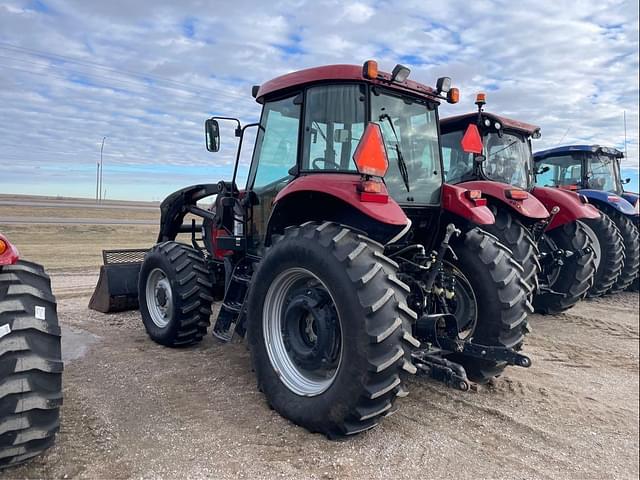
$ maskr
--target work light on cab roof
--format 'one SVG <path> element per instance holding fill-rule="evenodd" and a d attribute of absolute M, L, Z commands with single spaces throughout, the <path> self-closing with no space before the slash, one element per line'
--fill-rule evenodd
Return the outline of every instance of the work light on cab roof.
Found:
<path fill-rule="evenodd" d="M 459 99 L 459 89 L 451 87 L 451 77 L 441 77 L 437 79 L 436 88 L 436 97 L 443 99 L 452 104 L 458 103 Z M 364 78 L 382 80 L 385 78 L 379 73 L 377 61 L 373 60 L 369 60 L 363 63 L 362 74 Z M 406 82 L 411 72 L 409 68 L 398 63 L 393 69 L 390 78 L 390 82 L 402 84 Z"/>

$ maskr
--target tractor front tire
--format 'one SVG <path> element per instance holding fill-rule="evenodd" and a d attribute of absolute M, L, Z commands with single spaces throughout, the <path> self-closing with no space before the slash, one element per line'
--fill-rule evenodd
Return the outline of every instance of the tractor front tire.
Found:
<path fill-rule="evenodd" d="M 628 217 L 616 211 L 610 210 L 606 212 L 619 229 L 623 240 L 625 256 L 623 267 L 618 277 L 608 293 L 618 293 L 623 291 L 633 284 L 638 275 L 638 271 L 640 264 L 640 250 L 638 229 Z"/>
<path fill-rule="evenodd" d="M 155 245 L 146 255 L 139 274 L 139 304 L 143 322 L 149 337 L 159 344 L 171 347 L 184 347 L 200 342 L 205 334 L 210 323 L 212 296 L 212 284 L 205 258 L 199 251 L 187 245 L 177 242 L 169 241 Z"/>
<path fill-rule="evenodd" d="M 534 298 L 534 308 L 537 313 L 548 314 L 555 314 L 569 309 L 585 297 L 592 286 L 596 269 L 596 263 L 592 240 L 587 232 L 587 227 L 580 221 L 575 221 L 564 225 L 544 234 L 559 249 L 575 253 L 565 260 L 554 282 L 548 287 L 562 296 L 550 292 L 538 294 Z"/>
<path fill-rule="evenodd" d="M 62 402 L 62 378 L 63 364 L 61 356 L 60 331 L 57 315 L 55 299 L 51 291 L 50 280 L 41 266 L 28 262 L 20 261 L 14 265 L 0 267 L 0 468 L 16 465 L 41 453 L 54 443 L 56 433 L 59 429 L 59 413 Z"/>
<path fill-rule="evenodd" d="M 522 277 L 522 268 L 511 255 L 510 251 L 492 235 L 478 228 L 474 228 L 466 233 L 452 245 L 456 256 L 451 262 L 464 276 L 471 287 L 476 300 L 476 310 L 475 327 L 467 338 L 478 344 L 511 348 L 517 350 L 521 349 L 525 335 L 528 331 L 527 317 L 533 310 L 528 298 L 530 289 Z M 486 383 L 492 378 L 501 374 L 506 367 L 506 363 L 478 359 L 452 354 L 449 358 L 464 367 L 470 380 L 480 384 Z"/>
<path fill-rule="evenodd" d="M 416 314 L 405 305 L 409 288 L 396 277 L 397 264 L 383 255 L 383 246 L 339 224 L 308 222 L 300 226 L 289 227 L 267 252 L 258 267 L 250 287 L 248 303 L 248 338 L 259 389 L 264 393 L 269 404 L 284 417 L 309 430 L 334 438 L 358 433 L 370 429 L 391 412 L 396 398 L 407 394 L 401 383 L 404 375 L 417 372 L 411 360 L 411 350 L 421 345 L 411 334 Z"/>
<path fill-rule="evenodd" d="M 596 256 L 596 272 L 594 276 L 593 286 L 587 291 L 587 297 L 592 298 L 600 297 L 609 291 L 616 281 L 623 267 L 624 257 L 624 245 L 622 237 L 619 230 L 609 216 L 601 212 L 600 217 L 595 219 L 584 219 L 583 222 L 588 228 L 587 232 L 592 239 Z"/>

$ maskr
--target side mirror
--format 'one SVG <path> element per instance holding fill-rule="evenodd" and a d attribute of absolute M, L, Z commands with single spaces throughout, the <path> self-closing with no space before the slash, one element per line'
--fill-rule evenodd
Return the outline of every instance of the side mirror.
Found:
<path fill-rule="evenodd" d="M 536 170 L 536 174 L 539 175 L 543 174 L 549 171 L 550 169 L 550 167 L 548 166 L 542 166 Z"/>
<path fill-rule="evenodd" d="M 631 178 L 627 178 L 621 183 L 623 184 L 627 184 L 631 182 Z"/>
<path fill-rule="evenodd" d="M 463 152 L 468 153 L 481 154 L 483 150 L 482 138 L 476 125 L 474 124 L 469 124 L 461 140 L 460 144 Z"/>
<path fill-rule="evenodd" d="M 205 129 L 206 147 L 209 152 L 218 152 L 220 147 L 220 142 L 219 125 L 216 119 L 207 119 L 205 122 Z"/>

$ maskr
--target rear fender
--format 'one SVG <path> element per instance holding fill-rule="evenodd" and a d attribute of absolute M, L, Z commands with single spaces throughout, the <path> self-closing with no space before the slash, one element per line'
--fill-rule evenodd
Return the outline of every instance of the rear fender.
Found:
<path fill-rule="evenodd" d="M 589 199 L 589 201 L 597 206 L 603 206 L 611 208 L 625 215 L 634 216 L 636 212 L 633 205 L 624 198 L 614 193 L 599 190 L 587 189 L 583 189 L 578 192 Z"/>
<path fill-rule="evenodd" d="M 444 183 L 442 187 L 442 208 L 446 211 L 463 218 L 475 224 L 482 225 L 495 224 L 495 218 L 490 209 L 485 206 L 478 206 L 470 199 L 466 195 L 468 189 L 458 185 L 453 185 Z"/>
<path fill-rule="evenodd" d="M 0 254 L 0 266 L 8 265 L 12 265 L 16 263 L 19 259 L 19 252 L 17 248 L 11 243 L 9 241 L 4 235 L 0 234 L 0 241 L 2 241 L 4 245 L 4 252 Z"/>
<path fill-rule="evenodd" d="M 471 190 L 478 190 L 482 191 L 483 195 L 505 205 L 514 212 L 518 216 L 531 220 L 528 223 L 540 221 L 549 217 L 549 211 L 539 200 L 530 194 L 524 200 L 514 200 L 507 197 L 506 191 L 517 188 L 505 183 L 483 180 L 471 181 L 458 184 L 458 186 Z"/>
<path fill-rule="evenodd" d="M 557 188 L 536 186 L 530 193 L 534 196 L 550 211 L 555 207 L 559 207 L 559 211 L 552 220 L 547 228 L 548 231 L 580 219 L 589 219 L 598 218 L 600 215 L 599 211 L 593 206 L 583 202 L 577 192 Z"/>
<path fill-rule="evenodd" d="M 396 241 L 409 231 L 411 222 L 400 207 L 390 196 L 383 203 L 363 201 L 358 188 L 361 182 L 360 175 L 338 174 L 315 174 L 297 178 L 285 187 L 275 198 L 267 229 L 266 245 L 270 244 L 272 234 L 282 232 L 286 226 L 302 224 L 307 221 L 334 221 L 364 232 L 373 239 L 384 244 Z M 388 195 L 386 187 L 382 185 L 381 199 Z"/>

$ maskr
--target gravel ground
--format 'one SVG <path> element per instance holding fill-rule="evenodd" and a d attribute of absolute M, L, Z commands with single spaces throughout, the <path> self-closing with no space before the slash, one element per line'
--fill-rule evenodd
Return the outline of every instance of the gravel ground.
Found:
<path fill-rule="evenodd" d="M 409 384 L 411 395 L 398 401 L 399 411 L 373 430 L 346 441 L 335 442 L 297 427 L 270 410 L 256 386 L 244 343 L 222 345 L 209 335 L 199 346 L 187 349 L 167 349 L 153 343 L 145 333 L 137 312 L 107 316 L 87 309 L 89 294 L 97 278 L 94 272 L 56 272 L 53 277 L 64 334 L 65 375 L 61 430 L 56 444 L 48 453 L 23 466 L 1 472 L 4 478 L 320 478 L 565 478 L 578 479 L 639 478 L 639 360 L 638 293 L 625 293 L 599 300 L 583 302 L 562 316 L 532 316 L 532 331 L 525 350 L 535 362 L 530 369 L 511 368 L 493 384 L 468 393 L 451 390 L 430 380 L 417 378 Z"/>

